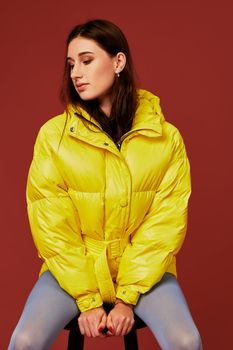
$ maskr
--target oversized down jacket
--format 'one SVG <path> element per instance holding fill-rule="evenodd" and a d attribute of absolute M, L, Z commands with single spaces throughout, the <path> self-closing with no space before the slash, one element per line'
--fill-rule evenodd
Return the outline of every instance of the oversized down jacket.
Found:
<path fill-rule="evenodd" d="M 191 193 L 190 166 L 182 136 L 176 127 L 165 120 L 161 110 L 158 97 L 145 90 L 138 89 L 139 103 L 131 130 L 123 136 L 117 146 L 113 141 L 101 128 L 99 124 L 83 109 L 69 109 L 69 115 L 65 112 L 47 121 L 40 129 L 35 145 L 33 159 L 28 173 L 27 192 L 28 214 L 34 242 L 43 263 L 39 276 L 47 269 L 54 275 L 61 287 L 75 299 L 81 312 L 101 306 L 103 302 L 112 303 L 117 297 L 128 303 L 136 305 L 141 294 L 148 292 L 162 277 L 165 272 L 170 272 L 177 276 L 176 263 L 176 255 L 180 249 L 185 237 L 187 226 L 188 201 Z"/>

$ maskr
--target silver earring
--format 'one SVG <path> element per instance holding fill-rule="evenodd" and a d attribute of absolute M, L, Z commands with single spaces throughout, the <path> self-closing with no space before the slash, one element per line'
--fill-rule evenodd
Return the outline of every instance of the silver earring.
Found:
<path fill-rule="evenodd" d="M 116 73 L 117 77 L 119 78 L 120 77 L 120 73 Z"/>

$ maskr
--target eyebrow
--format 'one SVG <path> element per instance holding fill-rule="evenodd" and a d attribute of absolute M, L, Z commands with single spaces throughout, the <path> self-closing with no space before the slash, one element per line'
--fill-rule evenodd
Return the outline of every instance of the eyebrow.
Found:
<path fill-rule="evenodd" d="M 79 57 L 84 55 L 87 54 L 94 54 L 94 52 L 86 51 L 82 52 L 78 54 Z M 74 60 L 70 57 L 67 57 L 67 60 Z"/>

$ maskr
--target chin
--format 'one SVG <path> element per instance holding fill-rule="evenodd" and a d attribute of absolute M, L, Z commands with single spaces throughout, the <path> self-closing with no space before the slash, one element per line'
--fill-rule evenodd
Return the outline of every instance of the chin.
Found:
<path fill-rule="evenodd" d="M 93 100 L 97 98 L 98 98 L 98 96 L 90 94 L 83 92 L 79 93 L 81 92 L 78 92 L 79 97 L 83 100 L 87 101 L 89 100 Z"/>

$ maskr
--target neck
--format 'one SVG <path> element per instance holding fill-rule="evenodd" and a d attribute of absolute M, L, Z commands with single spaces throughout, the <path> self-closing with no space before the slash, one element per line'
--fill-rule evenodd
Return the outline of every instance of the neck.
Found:
<path fill-rule="evenodd" d="M 110 99 L 106 99 L 106 100 L 100 103 L 100 107 L 103 112 L 109 117 L 111 113 L 111 109 L 112 105 L 110 101 Z"/>

